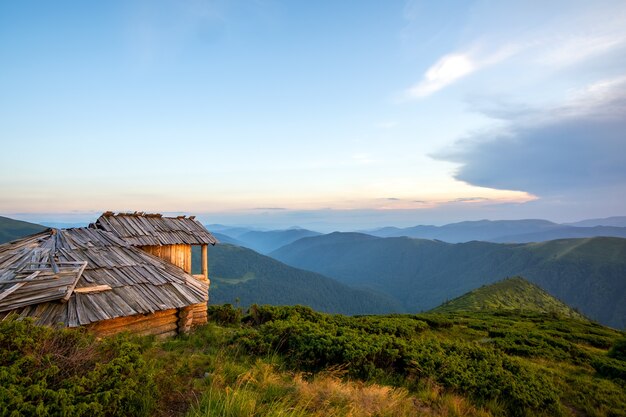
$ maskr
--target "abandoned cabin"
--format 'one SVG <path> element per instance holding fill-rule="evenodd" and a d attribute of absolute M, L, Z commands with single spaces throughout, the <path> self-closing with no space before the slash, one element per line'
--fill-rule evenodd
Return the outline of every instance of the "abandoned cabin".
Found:
<path fill-rule="evenodd" d="M 65 229 L 50 229 L 0 246 L 0 320 L 13 315 L 33 318 L 38 324 L 55 326 L 61 324 L 68 327 L 85 326 L 102 337 L 126 330 L 141 335 L 151 334 L 165 337 L 189 331 L 193 326 L 206 323 L 209 281 L 207 255 L 209 246 L 218 242 L 205 227 L 192 216 L 167 217 L 157 214 L 106 212 L 88 227 Z M 192 246 L 201 246 L 201 274 L 192 275 Z"/>

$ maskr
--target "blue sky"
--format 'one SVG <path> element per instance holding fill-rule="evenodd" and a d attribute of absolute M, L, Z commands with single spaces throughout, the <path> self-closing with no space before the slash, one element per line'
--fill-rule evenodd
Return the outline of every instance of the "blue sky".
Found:
<path fill-rule="evenodd" d="M 322 230 L 448 222 L 467 219 L 540 218 L 562 221 L 626 214 L 626 3 L 622 1 L 419 2 L 383 1 L 300 2 L 290 1 L 165 1 L 47 2 L 0 2 L 0 215 L 38 221 L 84 221 L 105 210 L 197 213 L 206 222 L 284 227 L 297 224 Z"/>

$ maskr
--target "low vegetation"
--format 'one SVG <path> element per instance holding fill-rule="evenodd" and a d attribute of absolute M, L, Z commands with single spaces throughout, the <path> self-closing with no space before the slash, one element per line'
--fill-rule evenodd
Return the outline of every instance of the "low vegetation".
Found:
<path fill-rule="evenodd" d="M 0 323 L 0 416 L 49 415 L 138 416 L 416 416 L 626 416 L 626 339 L 625 334 L 590 322 L 552 314 L 513 311 L 347 317 L 320 313 L 306 307 L 252 306 L 248 312 L 226 305 L 209 307 L 211 323 L 187 335 L 164 341 L 125 335 L 99 341 L 83 331 L 40 328 L 27 321 L 8 320 Z"/>
<path fill-rule="evenodd" d="M 552 296 L 536 285 L 520 277 L 512 277 L 497 282 L 493 284 L 480 287 L 452 300 L 446 302 L 430 311 L 438 313 L 452 313 L 462 311 L 507 310 L 511 311 L 545 313 L 580 319 L 586 319 L 583 315 Z"/>

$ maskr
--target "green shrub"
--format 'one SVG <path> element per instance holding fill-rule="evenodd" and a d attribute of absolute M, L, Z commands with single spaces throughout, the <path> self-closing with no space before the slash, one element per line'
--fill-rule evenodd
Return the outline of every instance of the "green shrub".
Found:
<path fill-rule="evenodd" d="M 54 329 L 36 326 L 29 320 L 18 320 L 11 319 L 0 322 L 0 416 L 58 416 L 145 416 L 150 415 L 155 403 L 156 386 L 140 352 L 139 346 L 122 337 L 109 338 L 102 341 L 96 341 L 82 330 Z"/>
<path fill-rule="evenodd" d="M 283 307 L 255 307 L 250 314 L 249 322 L 254 327 L 242 330 L 235 335 L 233 342 L 244 344 L 249 351 L 262 354 L 280 353 L 292 367 L 309 371 L 318 371 L 325 368 L 343 366 L 351 376 L 361 379 L 388 382 L 394 378 L 399 383 L 422 379 L 433 380 L 452 390 L 468 395 L 478 404 L 486 404 L 492 401 L 505 403 L 509 415 L 530 415 L 542 412 L 559 413 L 559 400 L 558 391 L 550 380 L 531 367 L 508 356 L 498 349 L 481 346 L 474 342 L 450 341 L 418 337 L 424 326 L 415 323 L 427 322 L 430 327 L 449 328 L 453 326 L 453 321 L 442 317 L 419 317 L 423 322 L 410 317 L 391 317 L 367 316 L 354 318 L 320 314 L 307 309 Z"/>
<path fill-rule="evenodd" d="M 626 337 L 623 338 L 618 340 L 617 340 L 613 346 L 611 348 L 608 353 L 609 357 L 623 361 L 626 361 Z"/>
<path fill-rule="evenodd" d="M 242 316 L 243 314 L 241 308 L 235 308 L 230 304 L 225 304 L 221 305 L 207 305 L 207 314 L 208 320 L 216 323 L 222 325 L 237 325 L 241 323 Z"/>
<path fill-rule="evenodd" d="M 598 374 L 604 377 L 621 381 L 622 384 L 626 384 L 626 364 L 624 361 L 611 358 L 607 357 L 598 357 L 593 360 L 591 364 Z"/>

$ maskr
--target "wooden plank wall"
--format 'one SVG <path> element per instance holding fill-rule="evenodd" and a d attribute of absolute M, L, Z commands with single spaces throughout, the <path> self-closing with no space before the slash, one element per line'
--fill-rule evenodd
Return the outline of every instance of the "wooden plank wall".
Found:
<path fill-rule="evenodd" d="M 207 322 L 207 303 L 198 303 L 200 304 L 195 304 L 191 306 L 193 310 L 193 317 L 192 326 L 196 326 L 208 323 Z"/>
<path fill-rule="evenodd" d="M 177 335 L 179 322 L 178 309 L 170 309 L 154 312 L 156 313 L 146 315 L 140 314 L 96 322 L 86 326 L 86 327 L 94 332 L 100 337 L 109 336 L 120 332 L 127 331 L 139 335 L 155 335 L 161 338 Z"/>
<path fill-rule="evenodd" d="M 98 336 L 103 337 L 126 331 L 139 335 L 155 335 L 160 338 L 170 337 L 180 333 L 184 333 L 188 332 L 190 328 L 207 323 L 207 303 L 199 303 L 180 309 L 172 309 L 160 311 L 150 314 L 141 314 L 100 321 L 86 326 Z"/>
<path fill-rule="evenodd" d="M 152 246 L 144 246 L 139 247 L 146 252 L 159 257 L 181 268 L 186 272 L 191 274 L 191 258 L 192 254 L 191 249 L 191 245 L 179 244 L 174 245 Z"/>

